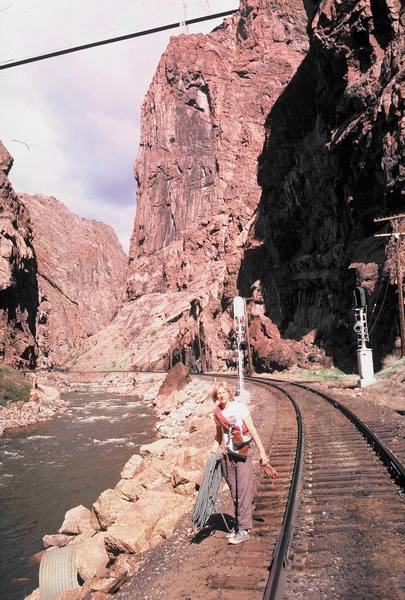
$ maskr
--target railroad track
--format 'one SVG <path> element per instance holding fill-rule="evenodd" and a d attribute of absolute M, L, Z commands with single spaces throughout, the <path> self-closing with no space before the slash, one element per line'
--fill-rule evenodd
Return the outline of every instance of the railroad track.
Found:
<path fill-rule="evenodd" d="M 258 600 L 323 598 L 332 599 L 399 599 L 404 597 L 405 585 L 403 558 L 405 510 L 402 494 L 405 490 L 405 469 L 387 445 L 354 413 L 328 395 L 304 385 L 256 378 L 248 379 L 257 385 L 271 387 L 277 407 L 278 423 L 270 450 L 271 462 L 281 475 L 275 487 L 269 480 L 260 480 L 255 493 L 254 532 L 250 541 L 244 545 L 240 561 L 233 561 L 228 548 L 223 554 L 228 568 L 207 578 L 208 587 L 219 594 L 205 596 L 225 600 L 237 594 L 241 600 Z M 387 427 L 382 432 L 388 435 Z"/>

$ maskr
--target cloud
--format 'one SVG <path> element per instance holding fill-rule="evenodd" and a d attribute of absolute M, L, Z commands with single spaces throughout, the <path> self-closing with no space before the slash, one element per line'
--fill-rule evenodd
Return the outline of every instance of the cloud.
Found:
<path fill-rule="evenodd" d="M 0 72 L 0 137 L 15 160 L 9 179 L 17 191 L 55 196 L 77 214 L 106 222 L 114 227 L 127 252 L 135 213 L 135 185 L 133 168 L 139 142 L 141 105 L 159 60 L 173 32 L 165 32 L 24 66 Z M 116 0 L 113 11 L 110 0 L 68 0 L 34 2 L 30 0 L 18 0 L 0 14 L 2 21 L 1 54 L 9 59 L 20 58 L 54 49 L 152 27 L 181 18 L 183 0 L 167 0 L 164 7 L 151 0 Z M 188 17 L 198 16 L 209 8 L 214 12 L 234 7 L 239 3 L 229 0 L 197 0 L 188 3 Z M 199 26 L 199 30 L 207 31 L 217 24 L 213 22 Z"/>

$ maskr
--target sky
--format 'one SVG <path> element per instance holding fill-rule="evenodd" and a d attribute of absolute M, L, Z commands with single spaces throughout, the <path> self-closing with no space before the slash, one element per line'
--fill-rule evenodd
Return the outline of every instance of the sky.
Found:
<path fill-rule="evenodd" d="M 180 34 L 180 28 L 172 30 L 0 71 L 0 139 L 15 160 L 9 178 L 16 192 L 39 193 L 56 197 L 73 212 L 83 217 L 96 219 L 112 225 L 127 253 L 135 215 L 136 191 L 133 169 L 139 143 L 141 105 L 160 58 L 172 36 Z M 133 32 L 204 15 L 238 8 L 239 0 L 145 0 L 13 0 L 0 0 L 0 64 L 59 49 Z M 209 32 L 222 21 L 215 20 L 188 27 L 188 33 Z"/>

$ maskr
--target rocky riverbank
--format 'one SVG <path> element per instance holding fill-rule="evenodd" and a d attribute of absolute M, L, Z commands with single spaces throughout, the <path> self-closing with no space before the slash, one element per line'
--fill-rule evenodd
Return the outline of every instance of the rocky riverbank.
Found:
<path fill-rule="evenodd" d="M 84 586 L 68 591 L 59 596 L 58 600 L 77 600 L 106 598 L 120 587 L 127 577 L 135 573 L 143 563 L 138 556 L 171 536 L 179 519 L 189 511 L 194 503 L 208 449 L 204 443 L 205 433 L 211 427 L 213 405 L 209 395 L 212 385 L 209 381 L 189 381 L 184 366 L 179 364 L 168 376 L 158 390 L 157 384 L 162 383 L 163 375 L 155 376 L 147 401 L 152 403 L 159 417 L 156 426 L 158 441 L 140 447 L 140 454 L 134 454 L 125 465 L 116 486 L 101 493 L 90 509 L 83 506 L 78 506 L 68 511 L 58 533 L 43 536 L 45 552 L 54 552 L 57 548 L 71 544 L 75 546 L 75 566 Z M 38 588 L 29 596 L 29 600 L 39 600 Z M 144 385 L 146 376 L 137 377 L 137 394 L 139 385 Z M 134 382 L 121 382 L 123 387 Z"/>
<path fill-rule="evenodd" d="M 50 419 L 67 411 L 67 403 L 62 399 L 59 391 L 55 388 L 47 385 L 39 384 L 35 384 L 31 391 L 30 397 L 28 401 L 23 401 L 9 402 L 4 406 L 0 406 L 0 437 L 7 430 L 17 429 L 42 421 Z"/>

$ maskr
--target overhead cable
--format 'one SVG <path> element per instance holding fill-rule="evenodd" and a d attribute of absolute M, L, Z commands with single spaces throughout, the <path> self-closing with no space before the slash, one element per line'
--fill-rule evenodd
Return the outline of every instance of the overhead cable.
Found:
<path fill-rule="evenodd" d="M 177 22 L 154 28 L 127 34 L 116 37 L 110 38 L 59 50 L 14 61 L 5 62 L 0 64 L 0 70 L 10 69 L 11 68 L 60 56 L 96 47 L 123 41 L 156 33 L 179 27 L 179 23 Z M 234 9 L 223 12 L 204 16 L 186 20 L 183 24 L 190 25 L 227 16 L 235 13 L 237 9 Z"/>

